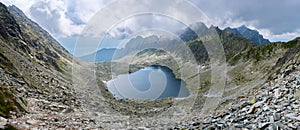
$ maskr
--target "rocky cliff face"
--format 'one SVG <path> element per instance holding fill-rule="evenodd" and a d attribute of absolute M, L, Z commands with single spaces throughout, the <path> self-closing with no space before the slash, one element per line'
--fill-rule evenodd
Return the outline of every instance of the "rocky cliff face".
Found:
<path fill-rule="evenodd" d="M 223 46 L 227 61 L 231 62 L 232 58 L 236 55 L 244 52 L 255 46 L 252 42 L 243 37 L 241 34 L 226 30 L 222 30 L 217 27 L 212 26 L 208 28 L 202 23 L 197 23 L 192 27 L 196 32 L 193 31 L 189 28 L 186 29 L 180 36 L 182 40 L 186 41 L 188 46 L 190 47 L 199 63 L 203 63 L 208 62 L 209 58 L 204 45 L 203 45 L 202 41 L 198 40 L 198 34 L 199 36 L 203 36 L 209 34 L 211 33 L 209 32 L 214 32 L 219 36 Z"/>
<path fill-rule="evenodd" d="M 239 35 L 252 42 L 256 45 L 260 45 L 269 44 L 270 42 L 269 40 L 264 38 L 260 33 L 259 35 L 259 32 L 255 30 L 252 30 L 248 28 L 245 26 L 241 26 L 237 28 L 226 28 L 225 30 L 229 31 L 237 35 Z"/>

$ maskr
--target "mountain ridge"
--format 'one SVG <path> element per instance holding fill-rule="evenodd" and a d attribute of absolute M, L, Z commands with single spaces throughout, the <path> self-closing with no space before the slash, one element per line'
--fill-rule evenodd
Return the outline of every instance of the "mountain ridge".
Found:
<path fill-rule="evenodd" d="M 249 28 L 244 25 L 241 26 L 237 28 L 232 28 L 228 27 L 224 29 L 230 31 L 235 34 L 240 35 L 252 42 L 256 45 L 262 45 L 272 43 L 269 40 L 264 38 L 263 35 L 259 34 L 260 33 L 256 30 L 249 29 Z"/>
<path fill-rule="evenodd" d="M 231 32 L 226 30 L 222 30 L 215 26 L 212 26 L 208 28 L 202 23 L 198 23 L 195 25 L 197 33 L 201 36 L 202 35 L 217 35 L 219 36 L 225 50 L 226 58 L 227 56 L 228 60 L 232 58 L 235 54 L 246 50 L 254 46 L 254 44 L 240 35 L 235 35 L 235 34 Z M 159 37 L 155 35 L 152 36 L 146 37 L 145 38 L 138 36 L 129 40 L 129 41 L 126 45 L 124 50 L 124 48 L 120 49 L 116 49 L 118 53 L 118 54 L 115 55 L 115 59 L 119 59 L 133 51 L 136 51 L 137 48 L 143 48 L 152 47 L 150 46 L 146 46 L 152 44 L 157 46 L 166 47 L 176 46 L 176 44 L 182 42 L 177 40 L 163 39 L 159 39 Z M 188 28 L 187 28 L 184 33 L 181 34 L 180 37 L 185 43 L 182 43 L 187 45 L 196 56 L 195 58 L 200 61 L 197 62 L 203 63 L 208 62 L 208 55 L 206 51 L 206 49 L 202 42 L 198 40 L 198 36 L 192 29 Z M 96 61 L 94 62 L 100 61 L 99 56 L 101 59 L 101 55 L 107 55 L 105 54 L 101 54 L 101 49 L 91 55 L 96 55 L 96 57 L 92 57 L 95 59 L 90 59 L 88 60 L 84 59 L 82 60 L 89 61 Z M 164 45 L 164 44 L 168 44 L 169 45 Z M 180 54 L 179 52 L 176 53 Z M 198 44 L 193 44 L 196 43 Z"/>

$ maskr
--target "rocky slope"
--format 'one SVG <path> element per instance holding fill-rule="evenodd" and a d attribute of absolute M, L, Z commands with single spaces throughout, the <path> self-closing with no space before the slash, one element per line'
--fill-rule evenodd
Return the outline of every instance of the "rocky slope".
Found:
<path fill-rule="evenodd" d="M 45 31 L 35 23 L 26 17 L 19 9 L 14 6 L 7 7 L 0 3 L 0 24 L 1 28 L 0 37 L 0 85 L 1 89 L 0 94 L 0 119 L 0 126 L 1 128 L 13 126 L 20 129 L 26 129 L 40 126 L 45 128 L 58 125 L 54 124 L 63 118 L 56 115 L 60 113 L 69 113 L 76 110 L 79 104 L 76 100 L 74 90 L 72 86 L 71 68 L 73 57 L 54 39 Z"/>
<path fill-rule="evenodd" d="M 300 82 L 300 57 L 299 50 L 292 53 L 289 50 L 285 55 L 289 54 L 289 60 L 286 60 L 284 64 L 280 63 L 280 68 L 276 69 L 276 73 L 270 76 L 268 81 L 262 85 L 255 88 L 248 92 L 242 94 L 236 98 L 231 99 L 223 103 L 216 112 L 212 115 L 204 118 L 194 117 L 188 122 L 179 125 L 174 128 L 205 129 L 203 128 L 210 129 L 241 129 L 239 128 L 248 129 L 300 129 L 300 90 L 299 86 Z M 295 48 L 299 48 L 300 41 L 296 39 L 298 42 L 298 46 Z"/>

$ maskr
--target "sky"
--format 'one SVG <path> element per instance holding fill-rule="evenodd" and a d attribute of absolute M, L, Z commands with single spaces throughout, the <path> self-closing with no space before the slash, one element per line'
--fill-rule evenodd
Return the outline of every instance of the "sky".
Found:
<path fill-rule="evenodd" d="M 252 29 L 258 30 L 263 36 L 271 41 L 288 41 L 300 35 L 300 18 L 298 13 L 300 12 L 300 0 L 187 0 L 188 3 L 193 5 L 198 8 L 209 21 L 213 25 L 217 26 L 223 29 L 227 27 L 237 27 L 244 25 Z M 47 31 L 65 47 L 68 51 L 72 53 L 76 47 L 76 41 L 93 17 L 115 2 L 121 0 L 36 0 L 1 0 L 1 2 L 7 5 L 15 5 L 21 9 L 29 18 L 36 22 Z M 149 28 L 162 28 L 171 32 L 175 32 L 185 27 L 181 22 L 192 18 L 190 13 L 189 15 L 179 12 L 183 9 L 175 4 L 163 3 L 168 0 L 161 0 L 161 2 L 154 3 L 154 6 L 148 6 L 148 0 L 143 3 L 143 0 L 139 0 L 138 2 L 129 3 L 125 5 L 115 6 L 119 8 L 130 6 L 130 9 L 151 8 L 158 10 L 165 4 L 169 4 L 175 8 L 163 8 L 170 11 L 172 15 L 180 19 L 174 19 L 174 17 L 168 17 L 164 15 L 150 14 L 133 15 L 132 17 L 127 17 L 105 32 L 108 42 L 102 46 L 106 48 L 118 46 L 119 41 L 141 30 Z M 109 11 L 118 12 L 118 9 L 111 9 Z M 98 21 L 100 26 L 102 19 Z M 106 21 L 105 17 L 103 17 L 103 21 Z M 120 14 L 125 13 L 120 11 Z"/>

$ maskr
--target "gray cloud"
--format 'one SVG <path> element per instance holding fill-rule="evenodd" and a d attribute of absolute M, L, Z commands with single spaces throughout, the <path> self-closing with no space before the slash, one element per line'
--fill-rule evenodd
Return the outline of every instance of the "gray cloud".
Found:
<path fill-rule="evenodd" d="M 264 35 L 285 36 L 282 34 L 288 33 L 299 32 L 300 26 L 300 18 L 298 12 L 300 12 L 300 0 L 283 0 L 285 1 L 279 0 L 216 0 L 212 1 L 204 0 L 189 0 L 198 6 L 207 16 L 213 20 L 212 22 L 219 26 L 238 26 L 238 24 L 245 24 L 259 30 L 263 33 L 263 30 L 268 30 L 270 34 L 266 34 Z M 268 36 L 271 38 L 273 36 Z"/>
<path fill-rule="evenodd" d="M 132 34 L 141 30 L 151 29 L 155 28 L 169 31 L 170 32 L 176 34 L 179 30 L 183 30 L 186 26 L 181 23 L 175 19 L 174 19 L 170 17 L 161 15 L 153 14 L 145 14 L 141 15 L 138 15 L 130 17 L 122 21 L 121 22 L 121 23 L 115 26 L 109 33 L 111 36 L 119 39 L 123 39 L 127 37 Z"/>
<path fill-rule="evenodd" d="M 231 27 L 236 27 L 242 25 L 246 25 L 253 29 L 256 29 L 266 37 L 273 41 L 282 40 L 289 40 L 292 38 L 300 35 L 300 18 L 297 14 L 300 10 L 300 0 L 218 0 L 187 0 L 194 4 L 205 13 L 213 24 L 222 28 L 230 26 Z M 111 2 L 108 0 L 75 0 L 77 1 L 69 0 L 33 0 L 29 1 L 19 0 L 3 0 L 2 2 L 9 4 L 14 4 L 20 8 L 31 18 L 52 34 L 56 38 L 62 42 L 62 44 L 71 44 L 69 43 L 64 43 L 65 40 L 60 40 L 61 39 L 75 39 L 75 36 L 79 35 L 86 24 L 94 14 Z M 124 38 L 137 30 L 154 27 L 172 31 L 176 33 L 176 29 L 184 27 L 179 22 L 174 19 L 160 16 L 149 15 L 147 16 L 135 16 L 135 18 L 129 18 L 125 20 L 109 32 L 111 36 L 119 39 Z M 184 17 L 177 9 L 171 10 L 165 7 L 164 10 L 168 10 L 179 18 L 186 19 L 192 19 Z M 147 2 L 141 5 L 137 5 L 131 8 L 149 8 Z M 165 1 L 162 0 L 161 3 L 157 3 L 157 6 L 151 8 L 160 10 Z M 173 6 L 177 6 L 175 2 Z"/>

